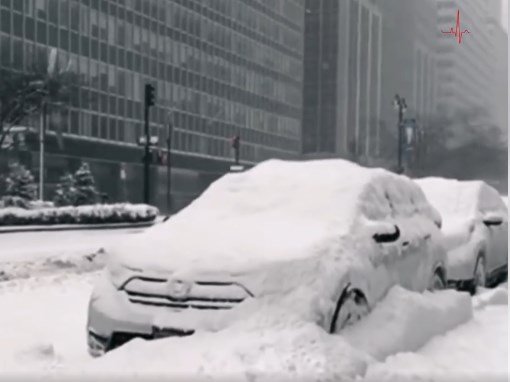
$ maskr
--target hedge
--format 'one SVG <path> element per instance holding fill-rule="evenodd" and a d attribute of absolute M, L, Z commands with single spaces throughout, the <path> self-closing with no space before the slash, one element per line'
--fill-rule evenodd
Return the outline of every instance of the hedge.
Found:
<path fill-rule="evenodd" d="M 97 224 L 120 223 L 130 223 L 149 222 L 154 221 L 160 211 L 155 207 L 143 204 L 95 204 L 97 205 L 56 207 L 50 208 L 42 208 L 31 210 L 16 207 L 12 207 L 0 209 L 0 226 L 40 225 L 75 224 Z"/>

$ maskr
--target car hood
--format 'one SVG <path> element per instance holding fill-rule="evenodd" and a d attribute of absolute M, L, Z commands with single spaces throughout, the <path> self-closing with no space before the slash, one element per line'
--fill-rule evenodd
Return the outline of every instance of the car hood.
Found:
<path fill-rule="evenodd" d="M 468 243 L 471 239 L 473 233 L 475 229 L 476 222 L 474 217 L 460 216 L 451 216 L 443 219 L 442 234 L 443 232 L 445 246 L 448 251 L 453 250 Z"/>
<path fill-rule="evenodd" d="M 235 282 L 244 286 L 255 295 L 284 292 L 313 282 L 334 268 L 337 281 L 341 279 L 342 275 L 359 263 L 359 256 L 355 247 L 357 242 L 352 236 L 333 234 L 325 227 L 311 224 L 286 226 L 282 221 L 278 223 L 274 220 L 264 226 L 256 227 L 250 232 L 237 229 L 227 222 L 218 223 L 214 230 L 215 234 L 212 238 L 203 226 L 196 227 L 191 231 L 182 227 L 162 226 L 107 249 L 108 268 L 115 269 L 120 267 L 124 270 L 118 285 L 132 277 L 141 276 L 168 279 L 179 279 L 192 281 Z M 233 231 L 237 236 L 233 238 Z"/>
<path fill-rule="evenodd" d="M 266 216 L 251 216 L 237 219 L 209 220 L 171 219 L 164 223 L 149 229 L 145 233 L 131 237 L 125 241 L 106 248 L 114 260 L 128 267 L 157 272 L 173 272 L 186 273 L 190 272 L 207 273 L 225 272 L 231 274 L 243 273 L 269 264 L 290 262 L 314 257 L 318 255 L 341 235 L 337 226 L 319 221 L 302 221 L 294 218 L 270 217 Z"/>

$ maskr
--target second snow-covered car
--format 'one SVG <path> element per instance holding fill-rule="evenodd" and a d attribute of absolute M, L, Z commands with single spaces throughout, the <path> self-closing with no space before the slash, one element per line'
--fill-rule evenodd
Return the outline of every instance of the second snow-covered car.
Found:
<path fill-rule="evenodd" d="M 417 292 L 446 286 L 445 251 L 441 243 L 440 216 L 428 202 L 420 188 L 408 178 L 380 169 L 368 169 L 343 160 L 319 160 L 304 162 L 270 160 L 242 173 L 229 174 L 216 181 L 194 202 L 168 220 L 125 242 L 107 249 L 108 265 L 91 296 L 87 325 L 89 353 L 99 355 L 137 337 L 148 339 L 192 334 L 197 330 L 220 330 L 229 316 L 241 313 L 247 306 L 275 304 L 280 308 L 306 311 L 310 319 L 332 334 L 361 318 L 396 284 Z"/>
<path fill-rule="evenodd" d="M 508 258 L 508 211 L 507 206 L 497 191 L 483 181 L 460 181 L 452 179 L 438 178 L 426 178 L 416 180 L 427 198 L 438 211 L 442 214 L 445 243 L 448 253 L 447 265 L 450 284 L 460 289 L 475 293 L 477 286 L 490 286 L 502 278 L 507 272 Z"/>

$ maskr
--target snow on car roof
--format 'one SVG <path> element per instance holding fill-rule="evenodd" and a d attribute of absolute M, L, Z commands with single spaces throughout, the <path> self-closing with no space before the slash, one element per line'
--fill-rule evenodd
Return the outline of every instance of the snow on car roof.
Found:
<path fill-rule="evenodd" d="M 140 258 L 139 252 L 152 254 L 151 258 L 158 259 L 174 254 L 171 261 L 194 268 L 209 263 L 219 262 L 235 268 L 236 263 L 274 261 L 306 258 L 322 251 L 317 246 L 329 243 L 356 231 L 362 219 L 379 220 L 384 217 L 413 216 L 417 213 L 428 216 L 432 219 L 439 218 L 436 211 L 429 205 L 419 187 L 407 177 L 394 174 L 382 169 L 369 169 L 344 160 L 333 159 L 329 160 L 297 161 L 269 160 L 243 173 L 229 174 L 216 181 L 197 199 L 186 208 L 165 222 L 148 230 L 136 240 L 123 246 L 124 251 L 133 253 Z M 144 265 L 151 261 L 146 255 Z M 143 248 L 135 248 L 143 241 Z"/>
<path fill-rule="evenodd" d="M 498 195 L 497 191 L 482 181 L 460 181 L 455 179 L 451 179 L 436 177 L 429 177 L 416 180 L 417 184 L 422 188 L 427 198 L 434 207 L 438 209 L 443 216 L 471 216 L 477 213 L 482 204 L 487 205 L 493 203 L 492 199 L 497 199 Z"/>
<path fill-rule="evenodd" d="M 301 217 L 313 219 L 331 219 L 349 225 L 358 215 L 362 214 L 369 218 L 376 219 L 391 213 L 405 215 L 415 211 L 416 204 L 420 207 L 426 207 L 420 191 L 407 177 L 399 176 L 385 170 L 366 168 L 345 160 L 337 159 L 302 161 L 273 160 L 266 161 L 243 173 L 231 174 L 225 176 L 212 184 L 204 194 L 179 214 L 183 218 L 188 218 L 200 212 L 200 216 L 205 211 L 216 217 L 227 218 L 279 211 L 294 217 Z"/>

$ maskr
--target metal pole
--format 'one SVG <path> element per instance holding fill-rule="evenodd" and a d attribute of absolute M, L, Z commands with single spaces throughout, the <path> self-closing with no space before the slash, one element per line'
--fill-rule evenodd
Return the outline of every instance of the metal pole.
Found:
<path fill-rule="evenodd" d="M 39 198 L 42 202 L 44 199 L 44 151 L 45 147 L 44 143 L 45 139 L 46 121 L 46 102 L 44 99 L 42 102 L 42 108 L 40 118 L 40 125 L 39 148 Z"/>
<path fill-rule="evenodd" d="M 172 123 L 169 123 L 169 128 L 167 140 L 167 209 L 169 214 L 171 214 L 172 210 L 171 187 L 171 148 L 172 138 L 173 128 Z"/>
<path fill-rule="evenodd" d="M 150 200 L 150 173 L 149 175 L 150 167 L 150 143 L 149 120 L 149 106 L 145 105 L 145 138 L 144 163 L 144 203 L 149 204 Z"/>
<path fill-rule="evenodd" d="M 403 110 L 403 106 L 401 101 L 399 101 L 398 128 L 398 171 L 399 173 L 403 173 L 402 160 L 402 151 L 403 147 L 402 143 L 402 130 Z"/>

